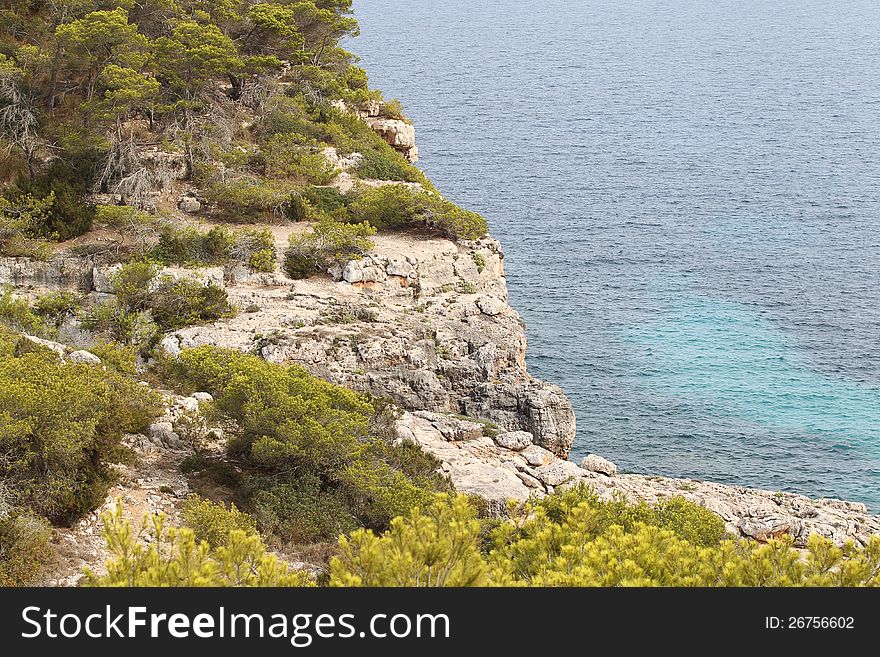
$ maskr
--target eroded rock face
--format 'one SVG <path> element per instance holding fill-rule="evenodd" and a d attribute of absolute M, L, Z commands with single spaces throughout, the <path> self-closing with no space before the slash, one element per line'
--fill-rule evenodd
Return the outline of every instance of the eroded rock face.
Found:
<path fill-rule="evenodd" d="M 497 242 L 489 238 L 458 244 L 446 239 L 397 234 L 376 236 L 376 251 L 331 272 L 331 276 L 294 281 L 279 275 L 260 284 L 227 284 L 226 290 L 237 306 L 259 309 L 209 326 L 185 328 L 168 341 L 170 350 L 213 343 L 255 352 L 272 362 L 296 363 L 333 382 L 393 400 L 405 409 L 453 413 L 491 421 L 503 432 L 525 431 L 534 436 L 534 442 L 561 456 L 567 455 L 575 434 L 575 419 L 570 402 L 559 387 L 531 378 L 525 364 L 526 340 L 520 316 L 508 306 L 502 252 Z"/>
<path fill-rule="evenodd" d="M 11 285 L 17 288 L 61 289 L 65 288 L 85 290 L 91 288 L 92 264 L 87 258 L 67 257 L 57 257 L 47 261 L 38 261 L 24 258 L 0 257 L 0 285 Z"/>
<path fill-rule="evenodd" d="M 416 162 L 418 158 L 418 151 L 416 143 L 414 126 L 402 120 L 389 118 L 367 116 L 364 121 L 389 144 L 404 155 L 411 162 Z"/>

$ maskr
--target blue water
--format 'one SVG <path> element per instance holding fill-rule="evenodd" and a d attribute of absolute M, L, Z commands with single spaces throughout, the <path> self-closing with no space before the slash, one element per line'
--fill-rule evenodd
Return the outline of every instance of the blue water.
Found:
<path fill-rule="evenodd" d="M 532 373 L 562 385 L 575 405 L 579 427 L 573 455 L 600 452 L 628 471 L 692 477 L 864 501 L 880 512 L 880 3 L 870 0 L 835 3 L 813 0 L 605 0 L 592 2 L 503 0 L 465 1 L 354 0 L 363 33 L 350 44 L 385 95 L 401 98 L 416 124 L 423 168 L 449 198 L 484 214 L 506 250 L 510 300 L 526 320 Z"/>

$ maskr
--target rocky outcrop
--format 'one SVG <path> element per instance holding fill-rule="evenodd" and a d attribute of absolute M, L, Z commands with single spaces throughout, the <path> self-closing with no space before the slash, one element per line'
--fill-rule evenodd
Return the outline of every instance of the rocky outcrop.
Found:
<path fill-rule="evenodd" d="M 581 467 L 529 442 L 529 436 L 523 436 L 518 432 L 493 435 L 482 427 L 480 433 L 474 433 L 473 423 L 463 423 L 455 418 L 434 413 L 405 413 L 397 422 L 398 439 L 415 442 L 442 462 L 441 467 L 457 490 L 486 497 L 491 510 L 503 515 L 507 500 L 523 501 L 532 496 L 541 497 L 558 489 L 582 483 L 588 485 L 604 500 L 619 494 L 632 501 L 644 500 L 650 503 L 679 496 L 712 510 L 725 521 L 727 531 L 733 535 L 763 541 L 784 535 L 792 536 L 796 547 L 805 547 L 810 534 L 825 536 L 839 545 L 849 541 L 864 545 L 871 535 L 880 533 L 880 517 L 870 515 L 863 504 L 827 499 L 813 499 L 797 494 L 767 491 L 692 480 L 617 473 L 613 463 L 595 455 L 585 458 Z"/>
<path fill-rule="evenodd" d="M 20 289 L 32 288 L 41 289 L 54 289 L 65 288 L 86 290 L 91 288 L 92 263 L 88 259 L 77 257 L 57 257 L 47 261 L 34 260 L 25 258 L 5 257 L 0 257 L 0 285 L 11 285 Z"/>
<path fill-rule="evenodd" d="M 418 150 L 415 137 L 415 129 L 413 125 L 403 120 L 383 117 L 373 117 L 367 116 L 364 121 L 389 144 L 406 157 L 409 162 L 413 163 L 418 161 Z"/>
<path fill-rule="evenodd" d="M 525 367 L 526 340 L 521 319 L 508 305 L 502 251 L 492 238 L 459 244 L 442 238 L 398 234 L 376 236 L 376 250 L 368 256 L 332 270 L 331 275 L 296 282 L 279 274 L 257 285 L 247 282 L 226 285 L 227 292 L 239 307 L 250 311 L 212 325 L 182 329 L 164 345 L 169 350 L 212 343 L 257 352 L 271 362 L 296 363 L 333 382 L 392 400 L 405 409 L 453 413 L 491 421 L 504 431 L 528 431 L 536 443 L 562 456 L 568 455 L 575 433 L 575 419 L 570 402 L 558 387 L 532 378 Z"/>

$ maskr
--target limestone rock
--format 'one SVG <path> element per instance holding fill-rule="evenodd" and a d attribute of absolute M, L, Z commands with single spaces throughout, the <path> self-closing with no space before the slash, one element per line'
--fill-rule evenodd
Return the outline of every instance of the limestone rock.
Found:
<path fill-rule="evenodd" d="M 70 362 L 94 365 L 98 365 L 102 364 L 102 359 L 89 351 L 81 350 L 77 350 L 69 354 L 67 358 Z"/>
<path fill-rule="evenodd" d="M 523 431 L 515 431 L 501 434 L 496 437 L 496 442 L 502 447 L 516 451 L 520 451 L 532 444 L 533 438 L 530 433 Z"/>
<path fill-rule="evenodd" d="M 181 351 L 182 351 L 179 338 L 172 335 L 164 337 L 160 342 L 160 347 L 169 357 L 175 358 L 180 355 Z"/>
<path fill-rule="evenodd" d="M 64 358 L 66 349 L 64 345 L 56 342 L 44 339 L 24 333 L 20 335 L 26 340 L 38 346 L 49 350 L 57 354 L 60 358 Z"/>
<path fill-rule="evenodd" d="M 189 214 L 195 214 L 201 211 L 202 205 L 200 201 L 195 196 L 189 195 L 184 195 L 179 200 L 177 205 L 180 210 Z"/>
<path fill-rule="evenodd" d="M 555 461 L 556 459 L 555 455 L 548 450 L 536 445 L 529 445 L 520 452 L 520 454 L 526 461 L 529 465 L 537 467 L 547 465 Z"/>
<path fill-rule="evenodd" d="M 477 306 L 482 313 L 489 316 L 495 316 L 501 314 L 504 310 L 506 306 L 504 303 L 499 300 L 492 297 L 483 297 L 477 300 Z"/>
<path fill-rule="evenodd" d="M 575 464 L 569 461 L 559 460 L 555 460 L 554 462 L 535 468 L 536 477 L 549 486 L 557 486 L 564 483 L 581 478 L 584 472 Z"/>
<path fill-rule="evenodd" d="M 615 476 L 617 473 L 617 468 L 615 464 L 608 460 L 600 456 L 591 453 L 582 459 L 580 465 L 581 468 L 588 471 L 601 473 L 610 476 Z"/>

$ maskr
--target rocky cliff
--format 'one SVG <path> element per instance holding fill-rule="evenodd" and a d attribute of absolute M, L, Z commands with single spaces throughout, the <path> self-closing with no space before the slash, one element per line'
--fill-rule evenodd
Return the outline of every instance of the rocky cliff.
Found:
<path fill-rule="evenodd" d="M 503 250 L 493 238 L 456 242 L 423 232 L 378 234 L 374 249 L 365 257 L 306 280 L 289 279 L 278 265 L 273 273 L 254 273 L 242 265 L 201 269 L 168 268 L 166 274 L 201 278 L 224 288 L 239 311 L 234 317 L 168 333 L 161 346 L 173 356 L 182 348 L 210 344 L 256 353 L 271 362 L 295 363 L 332 382 L 388 399 L 404 411 L 397 423 L 398 439 L 415 442 L 441 460 L 443 470 L 458 490 L 482 496 L 497 513 L 504 513 L 507 501 L 545 495 L 561 487 L 585 482 L 603 497 L 618 495 L 650 501 L 680 495 L 719 514 L 733 534 L 763 540 L 789 533 L 801 547 L 812 532 L 842 543 L 849 539 L 864 543 L 869 535 L 880 532 L 880 518 L 868 514 L 865 505 L 688 480 L 618 473 L 614 465 L 594 454 L 578 465 L 566 460 L 575 435 L 575 415 L 562 389 L 531 377 L 526 366 L 526 340 L 522 319 L 508 304 Z M 146 436 L 130 436 L 129 443 L 144 455 L 112 495 L 122 495 L 127 514 L 135 520 L 143 510 L 171 512 L 188 487 L 175 466 L 191 446 L 177 433 L 180 401 L 169 398 L 169 416 Z M 64 248 L 48 263 L 16 258 L 0 258 L 0 282 L 14 286 L 18 294 L 74 288 L 101 299 L 112 292 L 108 277 L 114 268 Z M 87 545 L 56 582 L 74 582 L 83 562 L 99 568 L 103 557 L 97 537 L 97 513 L 62 535 L 63 543 Z M 407 122 L 375 116 L 368 108 L 362 116 L 385 140 L 413 160 L 416 155 L 414 132 Z M 324 155 L 343 171 L 333 184 L 343 190 L 355 183 L 349 171 L 357 158 L 343 161 L 329 151 Z M 308 229 L 304 224 L 269 225 L 281 254 L 291 234 Z M 60 327 L 67 345 L 86 346 L 91 337 L 76 325 Z M 195 195 L 177 198 L 177 208 Z M 379 185 L 383 182 L 361 180 L 360 184 Z"/>

